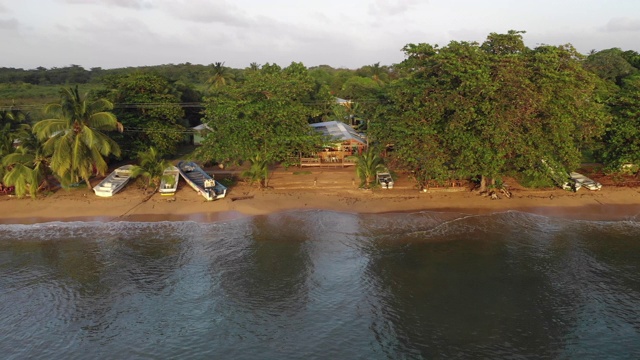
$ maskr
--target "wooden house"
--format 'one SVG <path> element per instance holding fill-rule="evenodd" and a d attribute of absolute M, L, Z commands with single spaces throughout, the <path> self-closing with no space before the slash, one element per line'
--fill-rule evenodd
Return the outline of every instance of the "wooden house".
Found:
<path fill-rule="evenodd" d="M 301 165 L 305 166 L 323 165 L 321 164 L 349 165 L 354 163 L 350 157 L 361 154 L 363 150 L 368 146 L 364 135 L 357 132 L 350 126 L 344 123 L 337 121 L 330 121 L 312 124 L 310 126 L 332 140 L 331 142 L 326 144 L 323 148 L 316 152 L 313 157 L 301 159 Z"/>

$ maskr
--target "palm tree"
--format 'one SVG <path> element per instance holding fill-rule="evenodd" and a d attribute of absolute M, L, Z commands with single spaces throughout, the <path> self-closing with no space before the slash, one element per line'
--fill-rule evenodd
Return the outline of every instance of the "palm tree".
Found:
<path fill-rule="evenodd" d="M 356 169 L 356 173 L 361 181 L 360 187 L 365 188 L 370 188 L 370 184 L 375 181 L 376 173 L 381 172 L 386 170 L 383 163 L 383 159 L 378 155 L 378 151 L 373 147 L 370 147 L 361 154 L 357 156 Z"/>
<path fill-rule="evenodd" d="M 249 160 L 251 164 L 250 168 L 242 173 L 242 177 L 243 177 L 249 180 L 250 184 L 252 184 L 257 181 L 258 181 L 260 188 L 267 187 L 268 173 L 268 164 L 269 162 L 260 155 L 256 155 Z"/>
<path fill-rule="evenodd" d="M 384 82 L 381 79 L 381 75 L 383 74 L 384 70 L 381 66 L 380 68 L 380 62 L 377 62 L 370 67 L 371 69 L 372 76 L 370 77 L 379 85 L 380 85 Z"/>
<path fill-rule="evenodd" d="M 232 78 L 232 74 L 230 73 L 228 68 L 224 66 L 224 62 L 217 62 L 212 65 L 212 76 L 206 81 L 209 85 L 208 89 L 215 88 L 219 88 L 226 85 Z"/>
<path fill-rule="evenodd" d="M 45 107 L 45 113 L 54 117 L 34 124 L 33 131 L 43 143 L 43 147 L 46 153 L 51 155 L 50 165 L 52 170 L 60 179 L 63 185 L 77 183 L 83 180 L 90 189 L 89 179 L 95 171 L 100 175 L 104 175 L 108 168 L 105 158 L 110 155 L 120 156 L 120 149 L 117 143 L 103 132 L 117 130 L 122 132 L 123 128 L 113 113 L 109 112 L 113 108 L 113 104 L 104 98 L 91 102 L 87 101 L 86 96 L 81 97 L 76 88 L 66 88 L 61 90 L 61 99 L 59 103 L 50 104 Z"/>
<path fill-rule="evenodd" d="M 131 177 L 136 178 L 140 176 L 146 179 L 145 190 L 149 187 L 154 187 L 154 192 L 158 190 L 162 179 L 164 170 L 171 165 L 168 161 L 161 159 L 160 155 L 155 148 L 151 147 L 149 150 L 138 153 L 139 165 L 133 166 L 131 170 Z M 172 180 L 174 179 L 170 176 L 165 180 Z"/>
<path fill-rule="evenodd" d="M 14 141 L 28 137 L 30 131 L 30 127 L 28 123 L 27 115 L 23 112 L 19 110 L 2 110 L 0 113 L 0 156 L 3 156 L 12 152 L 13 152 Z"/>
<path fill-rule="evenodd" d="M 20 142 L 24 141 L 31 133 L 26 114 L 19 110 L 9 109 L 11 110 L 4 110 L 0 111 L 0 159 L 5 156 L 15 151 L 14 146 L 17 139 Z M 0 167 L 0 181 L 4 177 L 5 171 L 5 167 Z"/>
<path fill-rule="evenodd" d="M 37 193 L 41 186 L 46 184 L 47 160 L 40 149 L 35 149 L 25 146 L 20 146 L 14 152 L 3 157 L 2 162 L 3 167 L 9 169 L 2 178 L 3 182 L 6 186 L 14 186 L 16 195 L 20 198 L 24 197 L 28 192 L 32 198 L 36 197 Z"/>

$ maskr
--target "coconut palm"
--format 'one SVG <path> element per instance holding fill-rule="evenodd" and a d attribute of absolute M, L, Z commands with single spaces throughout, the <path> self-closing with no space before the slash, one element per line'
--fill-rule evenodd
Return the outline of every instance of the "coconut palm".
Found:
<path fill-rule="evenodd" d="M 361 181 L 360 187 L 366 188 L 370 188 L 371 183 L 375 181 L 376 173 L 381 172 L 386 170 L 383 163 L 383 159 L 378 155 L 378 151 L 373 147 L 369 147 L 361 154 L 357 156 L 356 167 L 356 173 Z"/>
<path fill-rule="evenodd" d="M 146 181 L 145 190 L 149 187 L 154 187 L 154 192 L 158 190 L 162 179 L 164 170 L 171 165 L 171 163 L 161 158 L 159 152 L 154 148 L 152 147 L 145 151 L 138 153 L 138 157 L 139 165 L 132 166 L 131 173 L 131 178 L 143 177 Z M 174 177 L 168 176 L 165 180 L 172 181 Z"/>
<path fill-rule="evenodd" d="M 0 159 L 13 152 L 17 140 L 19 143 L 24 141 L 30 134 L 30 127 L 28 123 L 27 115 L 23 111 L 10 109 L 0 111 Z M 0 183 L 5 173 L 5 167 L 0 167 Z"/>
<path fill-rule="evenodd" d="M 0 113 L 0 156 L 3 156 L 12 152 L 13 152 L 14 141 L 22 139 L 28 136 L 30 132 L 30 127 L 28 123 L 27 115 L 23 112 L 19 110 L 2 110 Z"/>
<path fill-rule="evenodd" d="M 45 107 L 45 114 L 54 116 L 34 124 L 33 131 L 43 143 L 44 152 L 51 155 L 50 167 L 64 185 L 85 181 L 90 189 L 89 179 L 95 171 L 100 175 L 104 175 L 108 168 L 105 158 L 110 155 L 120 156 L 120 149 L 117 143 L 104 133 L 105 131 L 124 130 L 115 115 L 108 110 L 113 109 L 113 104 L 105 99 L 99 99 L 91 102 L 86 99 L 86 95 L 81 97 L 76 88 L 66 88 L 61 90 L 61 99 L 59 103 L 50 104 Z"/>
<path fill-rule="evenodd" d="M 2 178 L 3 182 L 6 186 L 14 186 L 16 195 L 20 198 L 24 197 L 28 192 L 32 198 L 35 198 L 39 189 L 44 185 L 46 185 L 47 159 L 40 148 L 33 149 L 27 146 L 20 146 L 14 152 L 3 157 L 2 162 L 3 167 L 9 169 Z"/>
<path fill-rule="evenodd" d="M 212 65 L 212 75 L 207 81 L 209 89 L 214 88 L 219 88 L 226 85 L 232 79 L 232 75 L 229 71 L 229 68 L 225 67 L 223 62 L 217 62 Z"/>

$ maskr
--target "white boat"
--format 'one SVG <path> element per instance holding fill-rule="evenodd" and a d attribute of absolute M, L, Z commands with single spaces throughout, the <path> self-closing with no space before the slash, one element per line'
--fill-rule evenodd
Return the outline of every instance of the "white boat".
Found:
<path fill-rule="evenodd" d="M 583 187 L 594 191 L 601 190 L 602 184 L 587 177 L 579 173 L 575 172 L 570 172 L 570 178 L 576 185 L 576 189 Z"/>
<path fill-rule="evenodd" d="M 393 178 L 392 177 L 390 173 L 386 172 L 377 172 L 376 174 L 376 178 L 379 185 L 384 189 L 392 189 L 394 184 Z"/>
<path fill-rule="evenodd" d="M 225 198 L 226 194 L 227 188 L 223 185 L 213 179 L 213 177 L 200 168 L 195 162 L 180 162 L 177 166 L 181 176 L 191 187 L 208 201 Z"/>
<path fill-rule="evenodd" d="M 132 165 L 125 165 L 116 169 L 98 184 L 93 188 L 95 194 L 100 197 L 110 197 L 119 191 L 127 184 L 131 177 L 131 169 Z"/>
<path fill-rule="evenodd" d="M 175 194 L 178 185 L 180 174 L 179 169 L 175 166 L 171 165 L 164 170 L 160 185 L 159 191 L 161 195 L 166 196 L 170 196 Z"/>

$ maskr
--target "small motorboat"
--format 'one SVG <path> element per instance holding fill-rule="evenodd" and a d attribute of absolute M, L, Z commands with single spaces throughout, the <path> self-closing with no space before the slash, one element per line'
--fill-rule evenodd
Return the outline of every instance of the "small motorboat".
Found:
<path fill-rule="evenodd" d="M 170 196 L 174 195 L 177 190 L 180 174 L 178 167 L 171 165 L 164 170 L 160 185 L 159 191 L 161 195 L 166 196 Z"/>
<path fill-rule="evenodd" d="M 214 178 L 199 167 L 195 162 L 180 162 L 177 167 L 178 167 L 180 174 L 191 187 L 208 201 L 225 198 L 227 189 L 224 185 L 212 179 Z"/>
<path fill-rule="evenodd" d="M 602 184 L 587 177 L 579 173 L 575 172 L 570 172 L 570 177 L 571 181 L 575 183 L 576 190 L 583 187 L 594 191 L 601 190 Z"/>
<path fill-rule="evenodd" d="M 386 172 L 377 172 L 376 175 L 377 181 L 380 186 L 384 189 L 392 189 L 394 184 L 394 182 L 392 177 L 390 173 Z"/>
<path fill-rule="evenodd" d="M 129 181 L 131 177 L 131 169 L 132 165 L 125 165 L 116 169 L 98 184 L 93 188 L 95 194 L 100 197 L 110 197 L 122 189 Z"/>

